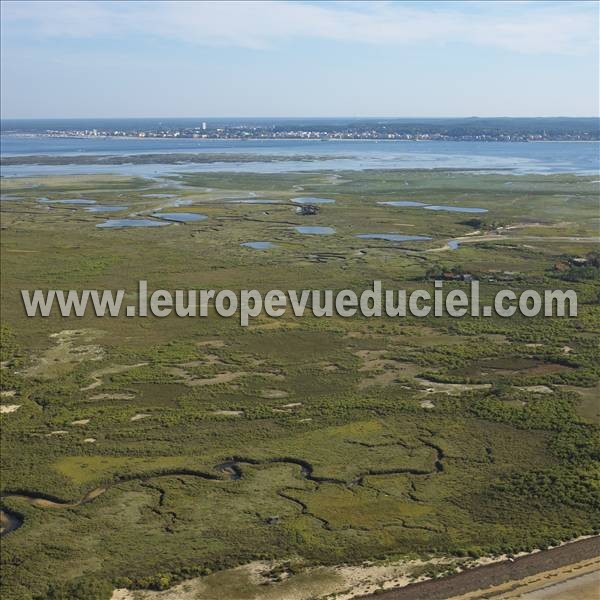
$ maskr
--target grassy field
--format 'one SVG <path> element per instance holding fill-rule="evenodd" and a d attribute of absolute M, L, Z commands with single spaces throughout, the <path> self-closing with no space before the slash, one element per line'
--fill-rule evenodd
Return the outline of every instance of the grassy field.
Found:
<path fill-rule="evenodd" d="M 197 576 L 211 576 L 253 561 L 278 559 L 298 578 L 309 569 L 368 561 L 457 559 L 539 548 L 600 530 L 599 478 L 598 343 L 600 320 L 598 273 L 598 184 L 590 177 L 570 175 L 524 176 L 445 171 L 368 171 L 269 175 L 233 173 L 181 175 L 160 182 L 112 175 L 2 179 L 2 504 L 22 525 L 2 538 L 2 590 L 4 599 L 109 598 L 114 587 L 162 590 Z M 138 281 L 145 278 L 152 289 L 363 289 L 379 278 L 389 288 L 433 288 L 432 273 L 470 273 L 480 280 L 483 301 L 501 289 L 575 289 L 579 297 L 578 318 L 369 318 L 259 317 L 243 329 L 236 318 L 165 318 L 25 317 L 20 289 L 122 289 L 134 300 Z M 166 209 L 207 215 L 207 220 L 147 229 L 101 229 L 94 226 L 108 219 Z M 486 213 L 443 212 L 378 204 L 396 200 L 488 209 Z M 313 216 L 298 215 L 291 200 L 302 195 L 336 199 Z M 431 241 L 404 242 L 358 239 L 355 234 L 390 233 L 431 236 Z M 127 208 L 113 213 L 89 213 L 84 206 L 56 202 L 74 197 Z M 335 235 L 307 236 L 293 230 L 298 224 L 334 227 Z M 258 239 L 276 244 L 266 252 L 239 246 Z M 230 202 L 255 198 L 274 200 L 270 205 Z M 574 266 L 572 258 L 588 256 L 589 266 Z M 447 241 L 459 238 L 459 250 L 448 249 Z"/>

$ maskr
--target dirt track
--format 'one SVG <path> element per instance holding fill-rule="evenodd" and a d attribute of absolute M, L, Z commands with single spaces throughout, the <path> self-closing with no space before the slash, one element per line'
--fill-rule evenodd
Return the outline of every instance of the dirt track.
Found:
<path fill-rule="evenodd" d="M 538 573 L 555 569 L 594 557 L 600 556 L 600 535 L 568 544 L 559 547 L 517 558 L 514 562 L 504 561 L 475 568 L 443 578 L 412 584 L 406 587 L 361 597 L 381 600 L 447 600 L 453 597 L 499 585 L 506 582 L 519 580 Z"/>

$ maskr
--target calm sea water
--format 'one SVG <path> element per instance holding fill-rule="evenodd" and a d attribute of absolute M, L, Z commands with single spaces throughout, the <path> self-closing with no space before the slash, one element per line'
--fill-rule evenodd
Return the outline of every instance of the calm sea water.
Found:
<path fill-rule="evenodd" d="M 235 153 L 255 155 L 256 162 L 172 165 L 160 164 L 92 165 L 16 165 L 2 168 L 2 176 L 86 173 L 119 173 L 153 177 L 171 173 L 217 171 L 234 171 L 272 173 L 291 171 L 436 168 L 498 170 L 510 170 L 516 173 L 567 173 L 598 174 L 600 170 L 600 144 L 596 142 L 542 142 L 520 143 L 485 142 L 442 142 L 358 141 L 268 140 L 128 139 L 122 138 L 55 138 L 33 135 L 1 135 L 0 140 L 1 156 L 30 155 L 66 155 L 79 156 L 83 154 L 134 155 L 149 153 Z M 300 155 L 311 157 L 308 161 L 267 162 L 264 155 Z"/>

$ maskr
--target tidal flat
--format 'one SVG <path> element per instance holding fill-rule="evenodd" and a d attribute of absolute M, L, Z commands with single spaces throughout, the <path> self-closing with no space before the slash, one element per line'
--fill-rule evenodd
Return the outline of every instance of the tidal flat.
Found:
<path fill-rule="evenodd" d="M 449 171 L 371 170 L 310 173 L 188 173 L 157 179 L 109 175 L 3 178 L 1 216 L 2 300 L 1 392 L 2 414 L 2 502 L 7 530 L 2 539 L 2 596 L 9 600 L 73 597 L 110 598 L 115 587 L 139 597 L 202 577 L 224 582 L 243 595 L 245 578 L 231 582 L 232 568 L 267 563 L 262 590 L 282 580 L 310 580 L 311 599 L 339 590 L 334 570 L 405 562 L 402 577 L 435 576 L 466 560 L 532 550 L 600 531 L 597 469 L 600 456 L 598 410 L 593 406 L 599 378 L 598 177 L 571 174 L 523 175 Z M 259 317 L 243 329 L 236 318 L 179 318 L 25 317 L 20 289 L 123 289 L 134 303 L 138 279 L 155 289 L 367 289 L 376 278 L 390 288 L 433 289 L 433 278 L 470 275 L 480 281 L 482 302 L 501 289 L 574 289 L 579 297 L 577 318 L 425 318 Z M 92 206 L 122 207 L 119 221 L 151 222 L 162 227 L 101 227 L 108 215 L 88 210 Z M 298 198 L 330 198 L 314 216 L 296 213 Z M 208 216 L 177 225 L 151 217 L 163 214 Z M 477 207 L 487 212 L 424 210 L 423 206 Z M 302 235 L 295 228 L 333 229 L 336 235 Z M 448 280 L 444 286 L 468 289 L 466 281 Z M 81 198 L 92 204 L 64 204 L 60 200 Z M 232 202 L 232 198 L 272 201 L 268 203 Z"/>

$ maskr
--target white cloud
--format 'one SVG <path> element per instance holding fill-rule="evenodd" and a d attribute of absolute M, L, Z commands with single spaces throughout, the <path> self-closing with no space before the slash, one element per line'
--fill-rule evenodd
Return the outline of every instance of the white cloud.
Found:
<path fill-rule="evenodd" d="M 437 3 L 345 2 L 313 4 L 298 2 L 181 2 L 177 1 L 135 2 L 46 2 L 3 1 L 2 6 L 3 29 L 7 32 L 45 37 L 97 38 L 143 35 L 194 45 L 215 45 L 271 49 L 284 42 L 310 39 L 374 45 L 404 45 L 420 43 L 458 43 L 492 47 L 523 53 L 577 54 L 598 50 L 598 3 L 519 3 L 518 7 L 504 3 Z"/>

